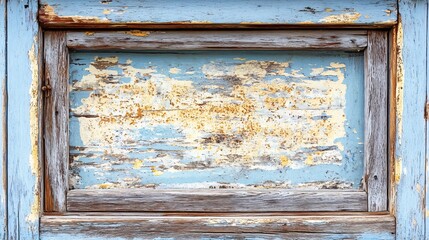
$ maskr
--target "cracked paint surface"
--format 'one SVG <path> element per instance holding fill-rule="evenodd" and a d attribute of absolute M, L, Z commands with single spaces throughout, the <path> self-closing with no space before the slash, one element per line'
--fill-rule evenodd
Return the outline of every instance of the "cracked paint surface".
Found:
<path fill-rule="evenodd" d="M 70 188 L 251 188 L 255 187 L 312 189 L 325 188 L 359 188 L 363 170 L 363 54 L 334 52 L 240 51 L 186 51 L 180 52 L 107 53 L 72 53 L 70 69 L 70 149 L 71 165 Z"/>

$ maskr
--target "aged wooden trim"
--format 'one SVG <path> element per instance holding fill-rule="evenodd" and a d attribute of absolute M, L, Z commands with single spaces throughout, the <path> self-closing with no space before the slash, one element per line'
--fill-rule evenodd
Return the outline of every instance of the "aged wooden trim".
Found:
<path fill-rule="evenodd" d="M 230 215 L 218 216 L 190 217 L 186 216 L 168 217 L 120 216 L 44 216 L 41 220 L 41 235 L 42 239 L 54 236 L 58 234 L 74 235 L 78 234 L 105 238 L 122 237 L 135 238 L 151 236 L 162 236 L 174 234 L 174 236 L 178 236 L 186 234 L 196 234 L 195 236 L 212 233 L 221 234 L 263 234 L 285 234 L 276 236 L 291 237 L 298 237 L 302 238 L 310 236 L 313 238 L 320 235 L 334 236 L 337 234 L 343 234 L 347 236 L 354 236 L 362 234 L 383 234 L 392 238 L 395 231 L 394 217 L 386 215 L 375 216 L 371 215 L 355 217 L 345 215 L 341 216 L 289 216 L 285 215 L 281 216 L 250 216 L 246 217 Z"/>
<path fill-rule="evenodd" d="M 397 44 L 396 40 L 397 36 L 397 27 L 395 27 L 390 30 L 389 37 L 389 101 L 389 110 L 388 118 L 389 123 L 388 144 L 388 192 L 388 210 L 393 216 L 395 213 L 396 189 L 395 166 L 395 162 L 396 122 L 396 104 L 394 104 L 396 100 L 396 96 L 397 64 L 396 65 L 397 57 Z"/>
<path fill-rule="evenodd" d="M 162 49 L 169 50 L 208 50 L 231 49 L 282 50 L 293 50 L 302 49 L 310 50 L 317 49 L 358 51 L 364 49 L 367 45 L 367 31 L 363 30 L 353 31 L 338 30 L 332 31 L 315 30 L 275 31 L 150 31 L 134 31 L 110 32 L 106 31 L 96 32 L 67 32 L 67 48 L 78 50 L 88 49 L 95 50 L 158 50 Z"/>
<path fill-rule="evenodd" d="M 90 29 L 99 28 L 226 28 L 262 28 L 315 27 L 382 27 L 395 25 L 397 21 L 397 4 L 395 0 L 338 1 L 334 0 L 316 1 L 305 1 L 297 0 L 287 1 L 287 8 L 282 1 L 232 1 L 222 0 L 214 2 L 202 2 L 194 0 L 188 1 L 165 1 L 161 3 L 155 0 L 146 1 L 143 5 L 137 0 L 129 0 L 126 5 L 118 1 L 86 1 L 42 0 L 39 12 L 39 20 L 44 27 L 55 28 L 86 28 Z"/>
<path fill-rule="evenodd" d="M 44 129 L 45 161 L 45 211 L 63 212 L 67 209 L 65 204 L 68 187 L 68 156 L 69 152 L 68 135 L 68 121 L 69 111 L 68 88 L 68 50 L 66 46 L 65 32 L 45 32 L 45 53 L 44 57 L 45 67 L 45 98 L 44 113 L 45 125 Z"/>
<path fill-rule="evenodd" d="M 387 158 L 388 117 L 387 102 L 388 85 L 387 65 L 388 61 L 387 44 L 387 32 L 381 31 L 368 31 L 368 47 L 365 55 L 366 59 L 365 64 L 365 150 L 366 180 L 368 195 L 368 211 L 387 211 L 387 169 L 388 165 Z"/>
<path fill-rule="evenodd" d="M 352 192 L 340 191 L 308 191 L 274 190 L 238 190 L 234 189 L 186 191 L 180 190 L 142 190 L 144 189 L 92 190 L 87 189 L 83 190 L 72 190 L 68 192 L 67 199 L 67 211 L 160 211 L 223 212 L 259 212 L 282 211 L 367 211 L 367 196 L 365 192 L 351 191 Z"/>

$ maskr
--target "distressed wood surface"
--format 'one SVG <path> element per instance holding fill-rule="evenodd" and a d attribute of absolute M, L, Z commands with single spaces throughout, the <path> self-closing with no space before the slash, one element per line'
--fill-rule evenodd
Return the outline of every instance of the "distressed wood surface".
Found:
<path fill-rule="evenodd" d="M 420 1 L 404 0 L 399 2 L 401 14 L 401 21 L 398 26 L 397 47 L 398 52 L 397 95 L 397 120 L 395 176 L 395 180 L 397 192 L 396 204 L 397 234 L 397 239 L 425 239 L 425 214 L 427 214 L 425 204 L 425 156 L 426 146 L 425 141 L 426 137 L 426 122 L 424 118 L 424 111 L 426 98 L 427 80 L 427 62 L 426 55 L 428 27 L 427 22 L 427 1 Z"/>
<path fill-rule="evenodd" d="M 198 238 L 211 235 L 219 238 L 231 235 L 236 237 L 255 236 L 271 236 L 275 237 L 304 239 L 306 237 L 314 238 L 338 236 L 341 240 L 345 236 L 362 239 L 371 239 L 370 237 L 378 236 L 384 239 L 393 239 L 395 229 L 393 216 L 364 216 L 357 218 L 349 216 L 289 216 L 267 217 L 237 217 L 233 216 L 215 217 L 208 216 L 204 217 L 118 217 L 70 216 L 44 216 L 41 220 L 41 239 L 54 239 L 54 237 L 78 235 L 82 237 L 130 239 L 141 239 L 157 237 L 171 237 L 181 239 L 185 236 L 194 236 Z"/>
<path fill-rule="evenodd" d="M 39 15 L 40 22 L 46 27 L 91 28 L 99 28 L 114 27 L 118 28 L 149 27 L 167 28 L 168 27 L 181 28 L 197 27 L 201 28 L 216 27 L 233 27 L 237 28 L 256 27 L 296 26 L 300 27 L 355 26 L 375 27 L 390 26 L 397 22 L 397 2 L 393 0 L 340 1 L 332 0 L 319 1 L 315 0 L 307 0 L 303 1 L 295 0 L 287 2 L 286 8 L 283 1 L 265 1 L 256 0 L 248 1 L 235 1 L 221 0 L 216 2 L 191 0 L 183 1 L 145 1 L 143 5 L 137 0 L 129 0 L 125 4 L 118 0 L 109 1 L 87 0 L 72 1 L 62 0 L 42 0 Z"/>
<path fill-rule="evenodd" d="M 218 188 L 359 189 L 363 173 L 363 84 L 363 53 L 322 52 L 224 51 L 196 51 L 188 52 L 100 53 L 72 53 L 70 67 L 70 189 L 99 188 L 160 188 L 203 189 Z"/>
<path fill-rule="evenodd" d="M 396 94 L 397 86 L 397 27 L 393 27 L 389 32 L 389 95 L 389 100 L 388 104 L 389 110 L 389 118 L 388 149 L 389 164 L 388 167 L 388 211 L 393 215 L 395 214 L 396 204 L 396 193 L 395 162 L 396 156 L 395 152 L 396 146 L 395 147 L 396 142 L 397 106 L 396 102 L 397 98 Z"/>
<path fill-rule="evenodd" d="M 130 30 L 132 31 L 112 32 L 105 31 L 89 32 L 67 32 L 67 46 L 72 49 L 81 50 L 91 49 L 92 50 L 144 50 L 162 49 L 171 50 L 207 50 L 230 49 L 286 50 L 309 49 L 343 50 L 354 51 L 363 50 L 367 45 L 367 31 L 363 30 L 355 31 L 338 30 L 332 31 L 314 30 L 258 31 L 148 31 Z"/>
<path fill-rule="evenodd" d="M 8 206 L 8 234 L 7 239 L 39 239 L 40 188 L 39 145 L 39 117 L 38 106 L 41 100 L 39 92 L 40 87 L 39 72 L 40 65 L 39 50 L 40 39 L 37 18 L 38 1 L 34 0 L 27 1 L 7 1 L 7 104 L 7 150 L 8 194 L 7 198 Z"/>
<path fill-rule="evenodd" d="M 7 126 L 5 126 L 6 122 L 6 112 L 7 108 L 6 106 L 7 102 L 6 95 L 6 23 L 6 1 L 0 1 L 0 95 L 0 111 L 1 115 L 0 134 L 0 197 L 0 239 L 6 239 L 7 235 L 7 169 L 6 145 L 7 141 L 6 136 L 7 131 L 6 130 Z"/>
<path fill-rule="evenodd" d="M 365 146 L 366 181 L 368 194 L 368 211 L 387 211 L 387 171 L 388 167 L 387 156 L 387 151 L 388 123 L 387 118 L 388 114 L 387 105 L 388 81 L 387 68 L 388 57 L 387 46 L 387 32 L 379 31 L 368 31 L 368 47 L 366 51 L 365 72 Z"/>
<path fill-rule="evenodd" d="M 68 51 L 66 45 L 66 39 L 65 32 L 46 32 L 45 35 L 44 55 L 45 67 L 45 87 L 44 124 L 45 168 L 44 184 L 45 186 L 45 192 L 44 211 L 62 212 L 66 210 L 66 195 L 68 188 L 68 157 L 69 153 L 68 118 L 69 113 L 68 78 Z"/>
<path fill-rule="evenodd" d="M 298 191 L 276 190 L 247 190 L 243 191 L 237 190 L 199 190 L 195 192 L 176 190 L 137 190 L 133 189 L 105 190 L 70 190 L 67 196 L 67 211 L 94 211 L 98 212 L 109 211 L 164 211 L 169 212 L 173 211 L 214 212 L 262 212 L 285 211 L 367 211 L 367 196 L 365 192 L 352 191 L 348 192 L 340 191 Z"/>

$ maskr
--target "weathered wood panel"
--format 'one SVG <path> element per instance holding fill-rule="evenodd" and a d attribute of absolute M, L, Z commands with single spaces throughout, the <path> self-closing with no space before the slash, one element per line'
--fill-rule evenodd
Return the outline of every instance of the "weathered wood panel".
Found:
<path fill-rule="evenodd" d="M 323 52 L 251 51 L 218 51 L 168 52 L 119 53 L 72 53 L 70 67 L 70 157 L 71 163 L 70 185 L 71 189 L 96 188 L 284 188 L 315 189 L 335 188 L 359 189 L 363 173 L 363 84 L 363 53 Z"/>
<path fill-rule="evenodd" d="M 394 239 L 394 218 L 390 216 L 363 216 L 359 217 L 347 216 L 289 216 L 267 217 L 239 217 L 233 215 L 222 217 L 215 217 L 209 216 L 201 217 L 124 217 L 118 216 L 114 217 L 108 216 L 101 217 L 87 216 L 66 216 L 58 217 L 44 216 L 41 221 L 41 239 L 57 239 L 61 237 L 65 239 L 70 236 L 94 239 L 141 239 L 156 238 L 193 239 L 213 236 L 218 239 L 255 238 L 281 239 L 285 238 L 302 239 L 350 239 Z"/>
<path fill-rule="evenodd" d="M 68 162 L 69 149 L 68 122 L 69 118 L 68 69 L 69 66 L 68 61 L 69 56 L 66 44 L 66 39 L 65 32 L 45 32 L 44 59 L 45 64 L 44 73 L 45 84 L 44 88 L 46 97 L 44 104 L 44 150 L 45 156 L 44 197 L 44 211 L 64 212 L 66 209 L 66 195 L 68 188 L 68 170 L 69 160 Z"/>
<path fill-rule="evenodd" d="M 40 62 L 39 53 L 39 30 L 37 20 L 38 1 L 34 0 L 26 1 L 7 1 L 7 105 L 7 150 L 8 194 L 7 198 L 8 206 L 8 239 L 39 239 L 40 186 L 39 145 L 39 115 L 38 110 L 41 99 L 39 93 L 40 88 L 39 73 Z"/>
<path fill-rule="evenodd" d="M 395 24 L 397 19 L 397 2 L 393 0 L 338 1 L 334 0 L 319 1 L 315 0 L 296 0 L 284 2 L 275 0 L 265 1 L 256 0 L 246 1 L 230 1 L 226 0 L 212 1 L 199 1 L 195 0 L 177 1 L 145 1 L 143 5 L 139 0 L 130 0 L 125 3 L 118 0 L 108 1 L 90 0 L 92 1 L 42 0 L 39 18 L 43 25 L 47 27 L 85 27 L 89 28 L 106 27 L 115 27 L 119 28 L 130 27 L 191 27 L 230 27 L 234 24 L 238 27 L 272 27 L 276 25 L 286 26 L 295 25 L 300 27 L 317 26 L 387 26 Z"/>
<path fill-rule="evenodd" d="M 114 190 L 110 189 L 106 190 L 92 190 L 87 189 L 83 190 L 70 190 L 67 197 L 67 211 L 94 211 L 98 212 L 111 211 L 138 211 L 147 212 L 160 211 L 171 212 L 175 211 L 208 212 L 263 212 L 286 211 L 367 211 L 367 194 L 364 192 L 352 191 L 347 192 L 343 191 L 299 191 L 277 190 L 235 190 L 230 189 L 218 190 L 199 190 L 195 192 L 176 190 L 146 190 L 124 189 Z"/>
<path fill-rule="evenodd" d="M 388 123 L 387 119 L 388 115 L 387 106 L 388 81 L 387 66 L 388 59 L 387 32 L 379 31 L 369 31 L 368 35 L 369 43 L 366 51 L 365 84 L 365 152 L 366 174 L 366 180 L 368 195 L 368 207 L 369 211 L 387 211 L 387 182 L 388 170 L 387 153 Z"/>
<path fill-rule="evenodd" d="M 426 53 L 428 28 L 427 21 L 427 1 L 419 1 L 406 0 L 399 1 L 401 14 L 401 21 L 398 26 L 397 47 L 398 52 L 397 95 L 397 121 L 395 179 L 397 186 L 396 213 L 397 225 L 397 239 L 425 239 L 425 178 L 426 168 L 425 164 L 426 138 L 426 122 L 424 118 L 424 113 L 426 97 L 427 75 L 426 69 L 427 65 Z"/>
<path fill-rule="evenodd" d="M 0 1 L 0 111 L 1 115 L 0 134 L 0 239 L 6 239 L 7 235 L 7 167 L 6 146 L 7 141 L 6 136 L 7 131 L 6 130 L 6 102 L 7 104 L 6 97 L 6 1 Z"/>
<path fill-rule="evenodd" d="M 362 50 L 367 46 L 368 38 L 367 31 L 363 30 L 359 31 L 355 31 L 337 30 L 333 31 L 313 30 L 299 30 L 269 31 L 265 30 L 257 31 L 177 31 L 147 31 L 131 30 L 133 31 L 111 32 L 106 31 L 88 32 L 67 32 L 67 46 L 72 49 L 79 50 L 130 50 L 134 51 L 139 50 L 151 50 L 155 49 L 178 50 L 209 50 L 232 49 L 282 50 L 294 50 L 303 49 L 307 50 L 316 49 L 357 51 Z"/>

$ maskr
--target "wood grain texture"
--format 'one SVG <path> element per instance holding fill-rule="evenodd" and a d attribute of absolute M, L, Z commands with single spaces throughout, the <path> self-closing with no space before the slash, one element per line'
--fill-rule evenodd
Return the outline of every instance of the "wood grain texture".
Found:
<path fill-rule="evenodd" d="M 352 191 L 348 192 L 342 191 L 298 191 L 276 190 L 202 190 L 195 191 L 167 190 L 140 190 L 128 189 L 90 190 L 87 189 L 83 190 L 70 190 L 67 196 L 67 211 L 132 211 L 164 211 L 168 212 L 175 211 L 208 212 L 257 212 L 292 211 L 367 211 L 367 196 L 365 192 Z"/>
<path fill-rule="evenodd" d="M 399 2 L 401 14 L 401 20 L 398 26 L 397 48 L 398 52 L 397 93 L 397 122 L 396 145 L 395 178 L 397 192 L 396 203 L 397 239 L 425 239 L 425 216 L 426 212 L 425 201 L 425 174 L 426 170 L 425 159 L 426 143 L 425 145 L 427 123 L 424 117 L 424 112 L 426 99 L 427 79 L 427 62 L 425 49 L 427 48 L 427 16 L 428 12 L 427 5 L 427 1 L 421 1 L 405 0 Z"/>
<path fill-rule="evenodd" d="M 204 236 L 214 236 L 218 237 L 227 236 L 243 237 L 248 236 L 262 236 L 299 239 L 323 237 L 327 238 L 336 236 L 342 239 L 347 236 L 353 238 L 362 236 L 358 239 L 372 239 L 368 237 L 380 236 L 384 239 L 393 239 L 395 230 L 394 218 L 390 216 L 365 216 L 354 218 L 346 215 L 342 216 L 288 216 L 266 217 L 237 217 L 233 215 L 221 217 L 213 217 L 209 215 L 203 217 L 125 217 L 119 216 L 115 217 L 77 216 L 44 216 L 41 220 L 41 239 L 53 239 L 53 237 L 76 235 L 98 238 L 144 239 L 151 237 L 171 237 L 181 239 L 186 235 L 200 238 Z"/>
<path fill-rule="evenodd" d="M 397 17 L 397 2 L 393 0 L 340 1 L 332 0 L 319 1 L 315 0 L 298 1 L 298 0 L 288 1 L 286 8 L 282 1 L 263 1 L 259 0 L 245 1 L 232 1 L 222 0 L 214 2 L 203 2 L 195 0 L 190 0 L 178 2 L 169 0 L 160 2 L 154 0 L 146 1 L 143 5 L 137 0 L 130 0 L 125 3 L 117 0 L 101 1 L 94 0 L 90 1 L 42 0 L 38 18 L 45 27 L 92 28 L 111 28 L 154 27 L 163 28 L 172 27 L 176 28 L 193 27 L 205 28 L 214 27 L 228 27 L 243 28 L 272 27 L 278 25 L 285 27 L 291 26 L 307 27 L 346 26 L 375 27 L 390 26 L 396 23 Z"/>
<path fill-rule="evenodd" d="M 7 104 L 7 149 L 8 195 L 7 199 L 8 205 L 8 234 L 7 239 L 39 239 L 40 190 L 40 185 L 39 138 L 39 118 L 38 105 L 40 98 L 39 90 L 40 78 L 39 39 L 39 28 L 37 18 L 38 0 L 30 0 L 26 1 L 7 1 Z"/>
<path fill-rule="evenodd" d="M 381 31 L 368 31 L 368 47 L 366 51 L 365 72 L 365 153 L 366 175 L 366 180 L 368 195 L 368 211 L 387 211 L 387 171 L 388 167 L 387 156 L 387 151 L 388 123 L 387 119 L 388 113 L 387 107 L 388 77 L 387 65 L 388 61 L 387 32 Z"/>
<path fill-rule="evenodd" d="M 6 112 L 7 108 L 6 103 L 7 103 L 6 88 L 6 26 L 6 2 L 1 0 L 0 5 L 0 95 L 0 111 L 1 115 L 0 134 L 0 239 L 6 239 L 7 235 L 7 167 L 7 158 L 6 154 L 7 142 L 6 119 L 7 117 Z"/>
<path fill-rule="evenodd" d="M 277 50 L 317 49 L 342 50 L 363 50 L 367 45 L 367 31 L 363 30 L 355 31 L 338 30 L 332 31 L 312 30 L 276 31 L 184 31 L 135 31 L 109 32 L 105 31 L 97 32 L 67 32 L 67 46 L 72 49 L 81 50 L 85 49 L 98 50 L 152 50 L 156 49 L 177 50 L 201 50 L 240 49 Z"/>
<path fill-rule="evenodd" d="M 68 129 L 68 116 L 69 112 L 68 89 L 68 51 L 65 42 L 65 32 L 45 32 L 45 53 L 44 57 L 45 65 L 45 96 L 44 115 L 45 125 L 44 129 L 45 159 L 45 211 L 63 212 L 67 209 L 65 204 L 68 187 L 68 156 L 69 152 Z"/>

